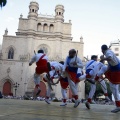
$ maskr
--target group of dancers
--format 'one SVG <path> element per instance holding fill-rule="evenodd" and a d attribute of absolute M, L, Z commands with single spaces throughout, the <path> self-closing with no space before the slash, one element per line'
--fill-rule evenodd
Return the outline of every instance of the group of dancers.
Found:
<path fill-rule="evenodd" d="M 36 63 L 36 67 L 34 76 L 35 88 L 34 96 L 38 96 L 41 92 L 40 85 L 41 78 L 40 77 L 41 74 L 45 73 L 43 79 L 48 85 L 45 101 L 49 104 L 50 104 L 49 98 L 52 90 L 52 85 L 56 85 L 60 82 L 61 87 L 61 91 L 63 99 L 63 103 L 59 106 L 66 106 L 67 104 L 66 99 L 67 101 L 67 89 L 69 85 L 72 93 L 72 95 L 74 104 L 74 108 L 76 108 L 80 103 L 81 102 L 78 96 L 78 86 L 79 82 L 84 80 L 89 82 L 91 83 L 91 87 L 87 101 L 85 102 L 85 106 L 89 109 L 91 108 L 90 105 L 92 103 L 92 99 L 94 95 L 96 88 L 96 82 L 99 82 L 101 86 L 105 96 L 105 100 L 109 101 L 109 97 L 108 97 L 106 84 L 104 80 L 106 77 L 109 81 L 111 90 L 115 99 L 116 107 L 115 109 L 110 112 L 116 113 L 120 111 L 120 97 L 119 93 L 120 75 L 120 61 L 116 56 L 107 46 L 108 45 L 101 45 L 101 50 L 103 54 L 100 58 L 100 61 L 97 60 L 99 56 L 93 55 L 91 56 L 91 60 L 88 60 L 85 66 L 85 74 L 83 71 L 84 66 L 81 60 L 78 56 L 78 52 L 74 49 L 69 50 L 68 56 L 67 56 L 65 61 L 63 62 L 64 61 L 56 62 L 58 61 L 49 62 L 48 56 L 46 54 L 45 55 L 43 50 L 38 50 L 38 53 L 33 56 L 29 64 L 30 67 L 35 61 Z M 106 66 L 104 63 L 106 60 L 108 63 Z M 54 79 L 58 79 L 56 83 Z M 102 76 L 105 75 L 105 77 Z"/>

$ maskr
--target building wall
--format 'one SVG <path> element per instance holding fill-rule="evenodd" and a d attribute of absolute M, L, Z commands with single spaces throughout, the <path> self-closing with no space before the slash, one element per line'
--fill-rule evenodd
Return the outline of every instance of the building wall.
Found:
<path fill-rule="evenodd" d="M 112 41 L 111 44 L 111 50 L 115 53 L 118 58 L 120 58 L 120 40 L 119 39 L 115 41 Z"/>
<path fill-rule="evenodd" d="M 9 81 L 12 85 L 12 90 L 10 90 L 14 93 L 15 92 L 13 84 L 17 82 L 18 83 L 20 84 L 18 88 L 17 89 L 17 95 L 24 95 L 25 92 L 28 92 L 33 91 L 34 87 L 33 77 L 35 70 L 35 64 L 30 67 L 28 66 L 31 58 L 34 54 L 34 50 L 37 52 L 38 49 L 43 49 L 46 53 L 48 56 L 50 61 L 55 60 L 57 61 L 64 60 L 68 54 L 68 51 L 73 48 L 74 48 L 79 51 L 78 52 L 78 56 L 82 59 L 83 59 L 83 49 L 84 43 L 82 42 L 72 42 L 71 31 L 71 24 L 70 20 L 69 23 L 64 23 L 63 19 L 61 17 L 60 19 L 53 17 L 54 18 L 46 17 L 36 16 L 37 14 L 32 12 L 32 16 L 29 12 L 29 17 L 27 18 L 22 18 L 22 15 L 19 20 L 18 31 L 16 32 L 16 36 L 12 36 L 8 35 L 8 32 L 6 31 L 3 37 L 2 50 L 2 59 L 0 59 L 0 90 L 2 91 L 5 81 Z M 85 94 L 84 87 L 84 83 L 80 83 L 79 93 L 81 98 L 84 98 Z M 51 23 L 52 25 L 53 23 L 54 27 L 53 32 L 47 31 L 43 31 L 43 25 L 46 23 L 49 29 Z M 56 97 L 61 98 L 60 85 L 56 85 L 58 86 L 54 87 L 54 92 L 56 93 Z M 9 58 L 8 60 L 8 52 L 11 46 L 14 50 L 14 59 L 10 60 Z M 41 32 L 40 30 L 39 32 L 37 27 L 38 23 L 41 23 L 42 27 Z"/>
<path fill-rule="evenodd" d="M 2 45 L 0 45 L 0 52 L 2 49 Z"/>

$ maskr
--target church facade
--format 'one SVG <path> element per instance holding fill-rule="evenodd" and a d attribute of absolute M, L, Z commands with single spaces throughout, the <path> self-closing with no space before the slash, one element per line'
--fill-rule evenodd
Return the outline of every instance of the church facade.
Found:
<path fill-rule="evenodd" d="M 39 6 L 40 5 L 36 2 L 30 2 L 29 9 L 28 17 L 24 19 L 22 15 L 20 15 L 18 29 L 15 36 L 8 35 L 8 31 L 6 28 L 5 33 L 3 36 L 3 41 L 0 56 L 0 90 L 4 95 L 8 95 L 10 93 L 23 96 L 26 92 L 32 92 L 34 88 L 33 75 L 35 71 L 35 64 L 30 67 L 29 66 L 29 62 L 31 58 L 34 54 L 34 49 L 36 52 L 40 49 L 43 49 L 44 51 L 48 56 L 50 61 L 58 61 L 65 60 L 66 56 L 68 55 L 68 51 L 73 48 L 74 48 L 79 51 L 78 55 L 82 60 L 83 58 L 83 46 L 84 48 L 83 38 L 81 37 L 79 42 L 73 42 L 72 39 L 71 34 L 71 30 L 72 24 L 70 19 L 68 23 L 64 23 L 64 14 L 65 10 L 63 5 L 57 5 L 55 8 L 55 16 L 46 15 L 38 14 Z M 85 94 L 84 85 L 85 84 L 81 82 L 79 86 L 79 94 L 81 98 L 84 98 Z M 60 85 L 56 85 L 58 86 L 54 86 L 54 90 L 55 96 L 59 98 L 61 95 Z M 41 96 L 44 96 L 47 88 L 46 83 L 42 82 L 41 81 L 41 86 L 43 91 Z M 70 96 L 69 93 L 68 96 Z"/>

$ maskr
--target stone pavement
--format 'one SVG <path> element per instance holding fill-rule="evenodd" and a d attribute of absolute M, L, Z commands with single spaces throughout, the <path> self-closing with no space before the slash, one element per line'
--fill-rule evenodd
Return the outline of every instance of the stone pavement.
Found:
<path fill-rule="evenodd" d="M 92 109 L 91 110 L 87 110 L 84 104 L 79 105 L 79 107 L 77 108 L 73 108 L 73 104 L 71 103 L 67 103 L 69 104 L 65 107 L 59 107 L 60 103 L 52 102 L 51 105 L 46 104 L 44 101 L 38 101 L 22 100 L 4 99 L 0 99 L 0 120 L 120 120 L 120 112 L 118 113 L 111 113 L 110 111 L 115 108 L 115 106 L 107 105 L 92 105 Z"/>

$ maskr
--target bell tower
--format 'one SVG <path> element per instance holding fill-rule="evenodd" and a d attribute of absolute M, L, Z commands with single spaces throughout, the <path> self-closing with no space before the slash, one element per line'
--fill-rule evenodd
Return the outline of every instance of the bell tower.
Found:
<path fill-rule="evenodd" d="M 29 13 L 28 18 L 37 18 L 38 15 L 39 5 L 37 2 L 32 1 L 31 3 L 30 1 L 29 9 Z"/>
<path fill-rule="evenodd" d="M 38 18 L 38 16 L 39 4 L 37 2 L 33 1 L 31 2 L 30 3 L 29 8 L 28 21 L 28 30 L 32 31 L 36 31 L 37 29 L 36 23 Z M 35 28 L 35 26 L 36 26 L 36 27 Z"/>
<path fill-rule="evenodd" d="M 55 17 L 57 20 L 61 20 L 64 21 L 64 10 L 65 12 L 64 7 L 63 5 L 56 5 L 55 10 Z"/>

